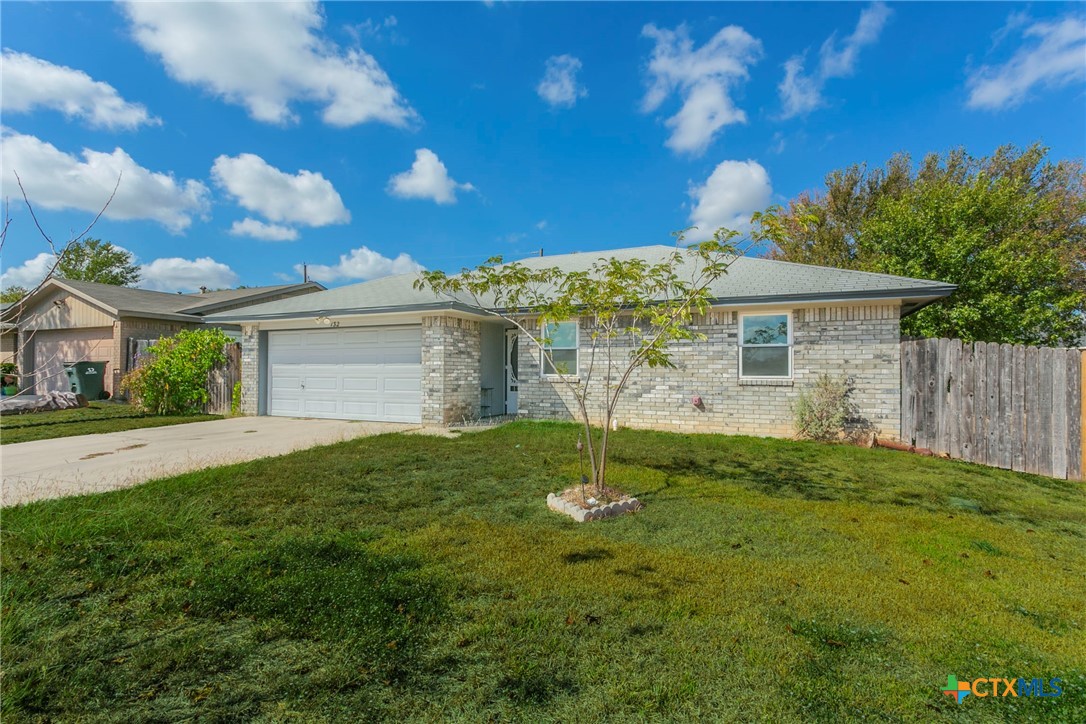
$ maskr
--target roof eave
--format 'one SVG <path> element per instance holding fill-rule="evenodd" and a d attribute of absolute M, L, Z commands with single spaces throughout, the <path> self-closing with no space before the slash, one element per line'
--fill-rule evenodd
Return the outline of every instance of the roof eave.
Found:
<path fill-rule="evenodd" d="M 183 309 L 184 314 L 207 316 L 214 313 L 213 309 L 244 303 L 254 306 L 264 299 L 270 297 L 293 292 L 311 287 L 315 291 L 323 291 L 327 288 L 317 282 L 307 282 L 288 286 L 260 293 L 202 305 L 194 305 Z"/>
<path fill-rule="evenodd" d="M 436 303 L 401 305 L 391 305 L 379 307 L 366 307 L 315 309 L 295 312 L 287 312 L 272 314 L 218 316 L 214 315 L 202 318 L 209 323 L 229 323 L 239 324 L 249 322 L 271 321 L 308 318 L 316 316 L 341 316 L 442 311 L 454 311 L 484 317 L 493 316 L 490 312 L 481 311 L 477 308 L 458 302 L 436 302 Z"/>

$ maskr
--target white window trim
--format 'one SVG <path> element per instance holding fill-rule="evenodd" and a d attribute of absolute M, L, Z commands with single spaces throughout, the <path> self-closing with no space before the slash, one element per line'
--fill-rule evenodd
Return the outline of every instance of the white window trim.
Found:
<path fill-rule="evenodd" d="M 761 309 L 759 310 L 739 313 L 737 333 L 738 353 L 738 372 L 740 380 L 792 380 L 794 376 L 794 341 L 793 337 L 794 315 L 792 309 Z M 749 376 L 743 374 L 743 358 L 742 351 L 744 347 L 781 347 L 785 345 L 744 345 L 743 340 L 743 321 L 746 316 L 761 316 L 786 314 L 788 324 L 787 337 L 788 361 L 788 376 Z"/>
<path fill-rule="evenodd" d="M 570 373 L 564 375 L 555 373 L 546 373 L 546 360 L 544 351 L 540 348 L 540 375 L 541 379 L 550 380 L 560 380 L 564 377 L 567 379 L 579 379 L 580 343 L 580 330 L 579 319 L 548 323 L 551 324 L 574 324 L 576 329 L 575 335 L 576 345 L 574 348 L 559 347 L 558 350 L 574 349 L 576 354 L 575 369 Z"/>

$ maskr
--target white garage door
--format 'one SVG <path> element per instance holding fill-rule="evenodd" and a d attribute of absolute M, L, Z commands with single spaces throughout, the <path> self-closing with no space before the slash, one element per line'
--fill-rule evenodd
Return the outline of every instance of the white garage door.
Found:
<path fill-rule="evenodd" d="M 269 415 L 282 416 L 400 422 L 421 422 L 421 326 L 382 327 L 270 332 L 268 342 L 270 372 L 269 389 Z"/>

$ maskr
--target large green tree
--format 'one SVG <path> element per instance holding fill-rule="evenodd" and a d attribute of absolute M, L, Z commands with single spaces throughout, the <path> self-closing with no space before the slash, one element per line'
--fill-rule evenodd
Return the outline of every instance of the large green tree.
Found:
<path fill-rule="evenodd" d="M 139 268 L 134 264 L 132 254 L 125 250 L 114 246 L 111 242 L 90 238 L 69 245 L 60 256 L 60 260 L 54 273 L 57 277 L 74 280 L 88 281 L 123 286 L 135 284 L 140 278 Z"/>
<path fill-rule="evenodd" d="M 930 154 L 914 167 L 908 154 L 895 155 L 884 167 L 872 169 L 860 164 L 828 174 L 824 192 L 802 195 L 763 222 L 776 246 L 769 255 L 779 259 L 939 280 L 959 285 L 955 294 L 908 317 L 901 324 L 906 335 L 1045 345 L 1074 345 L 1086 329 L 1086 184 L 1081 161 L 1048 161 L 1048 149 L 1035 144 L 1024 150 L 1005 145 L 989 157 L 975 158 L 960 148 L 944 155 Z"/>

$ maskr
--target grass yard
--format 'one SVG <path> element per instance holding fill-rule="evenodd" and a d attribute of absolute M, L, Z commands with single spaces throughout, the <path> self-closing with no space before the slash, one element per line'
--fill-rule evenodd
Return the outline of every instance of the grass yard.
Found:
<path fill-rule="evenodd" d="M 88 407 L 56 411 L 0 416 L 0 444 L 5 444 L 72 436 L 123 431 L 220 419 L 220 415 L 153 416 L 142 412 L 137 408 L 128 404 L 113 402 L 91 402 Z"/>
<path fill-rule="evenodd" d="M 3 510 L 2 603 L 2 718 L 7 722 L 34 720 L 432 719 L 553 721 L 642 720 L 1086 720 L 1086 487 L 1071 483 L 894 452 L 763 439 L 620 431 L 615 437 L 612 480 L 647 503 L 640 513 L 582 526 L 545 509 L 544 497 L 579 477 L 573 425 L 521 422 L 452 439 L 392 434 L 173 478 L 111 493 Z M 950 673 L 963 680 L 981 677 L 1063 679 L 1060 698 L 968 698 L 960 705 L 939 693 Z"/>

